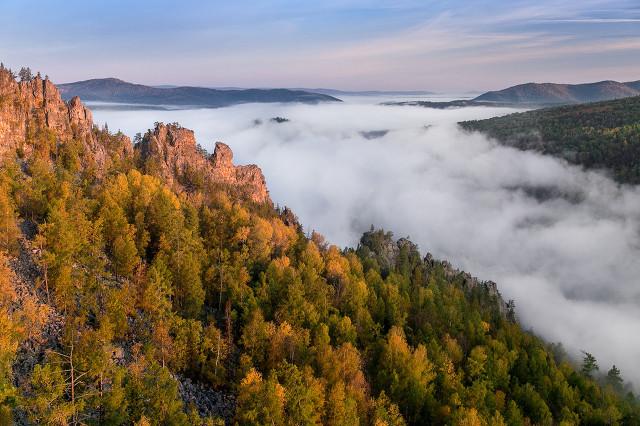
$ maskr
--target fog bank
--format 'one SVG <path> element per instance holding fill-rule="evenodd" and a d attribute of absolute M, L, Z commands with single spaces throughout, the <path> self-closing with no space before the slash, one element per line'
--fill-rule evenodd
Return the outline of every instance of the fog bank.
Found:
<path fill-rule="evenodd" d="M 636 337 L 640 326 L 640 190 L 632 187 L 619 187 L 601 173 L 586 172 L 553 158 L 500 146 L 480 135 L 461 132 L 454 124 L 460 120 L 489 117 L 513 111 L 505 109 L 481 108 L 437 110 L 414 107 L 379 106 L 361 101 L 355 103 L 310 105 L 250 104 L 221 109 L 166 111 L 94 111 L 96 122 L 107 122 L 112 130 L 119 128 L 131 136 L 153 126 L 154 121 L 177 122 L 195 130 L 199 143 L 211 151 L 216 140 L 226 141 L 234 151 L 236 164 L 255 163 L 262 167 L 274 203 L 291 206 L 307 230 L 316 229 L 335 244 L 355 246 L 362 232 L 374 224 L 417 242 L 424 255 L 428 251 L 481 278 L 495 280 L 505 298 L 516 300 L 517 312 L 524 325 L 551 341 L 561 341 L 574 356 L 581 350 L 593 352 L 605 373 L 614 362 L 626 378 L 640 383 L 640 338 Z M 277 115 L 291 120 L 280 124 L 269 120 Z"/>

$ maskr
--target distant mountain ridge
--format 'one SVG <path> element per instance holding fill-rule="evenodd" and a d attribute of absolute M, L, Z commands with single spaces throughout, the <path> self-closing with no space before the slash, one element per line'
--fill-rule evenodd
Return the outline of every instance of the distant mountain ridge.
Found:
<path fill-rule="evenodd" d="M 299 102 L 303 103 L 340 102 L 340 99 L 328 95 L 300 90 L 280 89 L 232 89 L 226 90 L 187 86 L 179 87 L 155 87 L 131 83 L 115 78 L 101 78 L 57 85 L 64 100 L 78 96 L 84 101 L 93 101 L 117 103 L 211 107 L 221 107 L 245 103 Z"/>
<path fill-rule="evenodd" d="M 450 101 L 437 101 L 415 100 L 383 102 L 383 105 L 410 106 L 417 106 L 429 108 L 442 109 L 469 107 L 483 107 L 538 108 L 606 101 L 631 97 L 640 96 L 640 80 L 622 83 L 610 80 L 591 83 L 577 84 L 531 83 L 522 84 L 495 91 L 489 91 L 471 99 L 461 99 Z"/>
<path fill-rule="evenodd" d="M 486 92 L 472 100 L 477 101 L 514 104 L 533 104 L 538 105 L 569 104 L 604 101 L 640 95 L 640 81 L 626 82 L 624 83 L 608 80 L 593 83 L 577 84 L 531 83 L 517 85 L 502 90 Z"/>

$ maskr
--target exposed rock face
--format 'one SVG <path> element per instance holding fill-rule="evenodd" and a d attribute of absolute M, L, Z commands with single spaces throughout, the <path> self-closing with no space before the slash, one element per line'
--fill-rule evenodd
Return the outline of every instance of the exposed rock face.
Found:
<path fill-rule="evenodd" d="M 221 169 L 228 169 L 233 168 L 233 154 L 231 150 L 227 145 L 217 141 L 215 148 L 214 153 L 212 157 L 212 161 L 214 168 Z"/>
<path fill-rule="evenodd" d="M 133 147 L 129 138 L 121 134 L 108 136 L 94 129 L 91 111 L 84 106 L 77 96 L 64 103 L 55 84 L 38 76 L 28 81 L 18 82 L 9 70 L 0 68 L 0 157 L 18 152 L 27 158 L 32 154 L 34 147 L 28 140 L 36 129 L 50 131 L 59 145 L 74 139 L 83 143 L 83 163 L 94 168 L 97 175 L 102 175 L 108 168 L 109 163 L 133 155 Z M 179 189 L 195 185 L 212 184 L 226 185 L 238 191 L 241 196 L 257 203 L 270 202 L 263 174 L 256 165 L 234 166 L 232 150 L 225 144 L 218 142 L 213 155 L 209 155 L 197 145 L 193 132 L 176 124 L 158 124 L 153 131 L 149 131 L 136 147 L 148 171 L 160 175 L 171 185 Z"/>
<path fill-rule="evenodd" d="M 33 148 L 30 144 L 26 143 L 30 131 L 37 129 L 47 129 L 53 132 L 58 143 L 63 143 L 74 138 L 85 144 L 85 152 L 90 158 L 84 159 L 96 164 L 98 171 L 104 169 L 105 163 L 110 160 L 106 147 L 98 141 L 93 132 L 93 123 L 91 111 L 87 109 L 77 97 L 72 98 L 67 104 L 62 100 L 59 92 L 55 85 L 50 81 L 37 76 L 29 81 L 17 82 L 9 70 L 2 68 L 0 72 L 0 156 L 19 149 L 28 157 Z M 127 139 L 123 144 L 125 151 L 131 153 L 131 144 Z"/>
<path fill-rule="evenodd" d="M 427 265 L 432 266 L 439 265 L 443 268 L 445 276 L 449 279 L 453 279 L 457 277 L 461 278 L 462 282 L 467 290 L 472 290 L 479 287 L 485 290 L 489 296 L 496 298 L 498 308 L 502 315 L 506 315 L 509 310 L 509 305 L 502 297 L 495 282 L 490 280 L 483 281 L 466 272 L 453 267 L 450 262 L 435 260 L 431 253 L 427 253 L 423 261 Z"/>
<path fill-rule="evenodd" d="M 69 116 L 69 120 L 72 126 L 76 126 L 78 132 L 86 134 L 90 132 L 93 124 L 92 114 L 90 110 L 85 107 L 80 100 L 80 98 L 76 96 L 69 101 L 67 105 Z"/>
<path fill-rule="evenodd" d="M 264 177 L 259 167 L 254 165 L 238 166 L 233 165 L 233 153 L 225 143 L 216 142 L 214 154 L 210 156 L 197 146 L 193 130 L 183 128 L 176 124 L 168 124 L 158 123 L 154 130 L 148 132 L 134 149 L 140 151 L 140 156 L 148 171 L 162 176 L 166 181 L 174 186 L 186 187 L 198 184 L 219 184 L 228 185 L 237 189 L 247 198 L 257 203 L 270 202 L 269 196 Z"/>

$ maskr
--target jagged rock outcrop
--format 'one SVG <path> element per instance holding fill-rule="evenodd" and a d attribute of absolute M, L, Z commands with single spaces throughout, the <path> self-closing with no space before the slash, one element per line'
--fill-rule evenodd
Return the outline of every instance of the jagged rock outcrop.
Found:
<path fill-rule="evenodd" d="M 91 167 L 98 177 L 106 172 L 110 163 L 132 157 L 133 146 L 129 138 L 122 134 L 110 135 L 95 129 L 91 111 L 85 107 L 78 97 L 74 97 L 67 102 L 63 101 L 57 88 L 48 78 L 35 77 L 19 83 L 10 70 L 0 67 L 0 158 L 7 154 L 17 154 L 28 159 L 34 151 L 33 135 L 38 131 L 46 130 L 55 137 L 56 144 L 63 144 L 73 139 L 83 144 L 82 162 L 85 167 Z M 261 169 L 254 165 L 234 166 L 232 149 L 218 141 L 213 155 L 209 155 L 197 145 L 193 131 L 174 124 L 158 124 L 153 131 L 149 131 L 136 147 L 140 154 L 140 158 L 148 172 L 160 175 L 169 184 L 178 189 L 207 184 L 227 185 L 245 198 L 257 203 L 271 203 Z"/>
<path fill-rule="evenodd" d="M 509 303 L 506 303 L 499 291 L 496 282 L 489 280 L 483 281 L 472 275 L 467 272 L 463 271 L 452 266 L 450 262 L 441 260 L 434 259 L 432 253 L 427 253 L 423 260 L 424 263 L 432 267 L 438 265 L 442 267 L 446 277 L 451 280 L 456 278 L 460 278 L 464 286 L 467 290 L 472 290 L 479 287 L 485 290 L 488 295 L 495 298 L 499 311 L 504 315 L 506 315 L 509 309 Z"/>
<path fill-rule="evenodd" d="M 240 191 L 243 196 L 257 203 L 270 202 L 269 196 L 264 177 L 260 168 L 255 165 L 237 166 L 233 165 L 233 153 L 225 143 L 216 142 L 214 154 L 209 155 L 197 145 L 193 131 L 174 124 L 157 123 L 156 127 L 145 134 L 142 140 L 134 147 L 140 154 L 140 158 L 148 172 L 159 175 L 173 186 L 186 188 L 206 184 L 215 184 L 228 185 Z"/>
<path fill-rule="evenodd" d="M 79 98 L 75 97 L 67 102 L 63 101 L 56 86 L 48 78 L 43 79 L 38 75 L 30 80 L 17 82 L 10 69 L 0 68 L 0 157 L 17 150 L 27 158 L 33 151 L 33 145 L 29 143 L 30 134 L 38 130 L 46 129 L 52 132 L 58 143 L 64 143 L 74 138 L 84 144 L 85 163 L 95 165 L 98 173 L 105 169 L 105 165 L 116 156 L 124 156 L 132 153 L 132 144 L 125 135 L 117 135 L 122 143 L 118 145 L 120 152 L 110 152 L 105 144 L 101 142 L 93 130 L 93 120 L 91 111 L 83 105 Z"/>

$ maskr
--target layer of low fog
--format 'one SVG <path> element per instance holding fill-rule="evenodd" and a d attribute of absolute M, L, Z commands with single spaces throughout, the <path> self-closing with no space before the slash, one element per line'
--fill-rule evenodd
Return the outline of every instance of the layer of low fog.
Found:
<path fill-rule="evenodd" d="M 502 147 L 477 134 L 462 133 L 454 124 L 461 120 L 487 117 L 512 112 L 505 109 L 471 108 L 444 111 L 414 107 L 379 106 L 358 101 L 327 105 L 246 105 L 210 110 L 154 111 L 95 111 L 96 120 L 131 135 L 153 126 L 154 121 L 177 122 L 196 131 L 199 142 L 210 150 L 217 139 L 227 142 L 234 150 L 236 163 L 257 163 L 263 170 L 274 202 L 292 207 L 307 230 L 316 229 L 335 244 L 355 246 L 362 232 L 373 224 L 417 242 L 424 254 L 428 251 L 481 278 L 495 280 L 505 298 L 516 300 L 517 312 L 523 323 L 550 341 L 561 341 L 574 356 L 581 350 L 593 352 L 605 372 L 615 362 L 626 378 L 640 383 L 640 285 L 640 190 L 629 187 L 620 188 L 602 174 L 584 172 L 555 159 Z M 269 119 L 278 116 L 291 120 L 280 124 Z"/>

